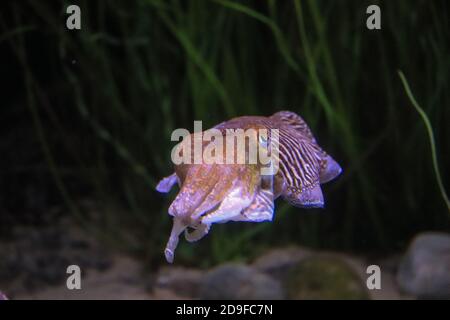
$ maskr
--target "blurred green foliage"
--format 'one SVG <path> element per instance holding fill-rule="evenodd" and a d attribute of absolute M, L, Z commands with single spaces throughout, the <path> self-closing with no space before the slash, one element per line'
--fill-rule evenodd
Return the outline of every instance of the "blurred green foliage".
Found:
<path fill-rule="evenodd" d="M 169 234 L 171 221 L 166 212 L 175 192 L 166 197 L 153 191 L 158 179 L 171 173 L 170 151 L 174 144 L 170 139 L 171 130 L 182 127 L 192 130 L 194 120 L 204 120 L 204 128 L 238 115 L 267 115 L 285 109 L 297 112 L 309 123 L 319 142 L 343 167 L 345 173 L 336 181 L 324 186 L 326 210 L 300 210 L 278 201 L 274 223 L 250 224 L 238 223 L 214 226 L 209 236 L 196 244 L 181 243 L 177 258 L 183 262 L 203 266 L 233 259 L 246 259 L 267 247 L 292 243 L 320 248 L 374 252 L 387 252 L 402 249 L 413 234 L 422 230 L 449 229 L 448 213 L 436 183 L 426 129 L 407 97 L 397 73 L 398 68 L 403 71 L 416 97 L 433 126 L 444 185 L 448 185 L 450 151 L 450 78 L 450 12 L 448 1 L 313 1 L 232 1 L 170 0 L 100 1 L 32 1 L 11 3 L 2 13 L 0 41 L 8 43 L 21 67 L 18 71 L 24 79 L 21 93 L 33 119 L 35 131 L 50 170 L 65 203 L 87 228 L 124 249 L 140 254 L 156 264 L 163 262 L 163 248 Z M 74 2 L 82 8 L 82 29 L 70 31 L 65 28 L 65 7 Z M 376 31 L 366 29 L 366 7 L 371 4 L 379 4 L 382 12 L 382 30 Z M 82 185 L 88 198 L 94 199 L 100 208 L 95 215 L 79 206 L 80 194 L 73 187 L 74 181 Z"/>

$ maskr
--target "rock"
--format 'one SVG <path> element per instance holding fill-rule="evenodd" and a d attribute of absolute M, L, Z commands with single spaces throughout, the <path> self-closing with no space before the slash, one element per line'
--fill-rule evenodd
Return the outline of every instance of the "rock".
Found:
<path fill-rule="evenodd" d="M 138 261 L 124 256 L 116 256 L 112 258 L 111 266 L 107 271 L 102 271 L 93 269 L 87 274 L 82 273 L 81 290 L 68 290 L 65 281 L 61 282 L 60 285 L 43 287 L 38 290 L 30 291 L 10 296 L 15 300 L 105 300 L 143 300 L 152 299 L 152 295 L 145 289 L 145 282 L 142 275 L 142 266 Z"/>
<path fill-rule="evenodd" d="M 199 291 L 201 279 L 203 274 L 201 270 L 188 269 L 180 267 L 166 267 L 161 269 L 158 273 L 154 284 L 154 288 L 159 290 L 163 289 L 172 291 L 174 293 L 179 296 L 190 298 L 197 298 L 199 295 Z"/>
<path fill-rule="evenodd" d="M 261 272 L 269 275 L 281 281 L 288 271 L 302 260 L 310 256 L 311 252 L 306 249 L 298 247 L 289 247 L 285 248 L 274 249 L 269 251 L 258 258 L 253 262 L 252 266 L 257 270 Z"/>
<path fill-rule="evenodd" d="M 288 299 L 323 299 L 327 300 L 332 299 L 369 299 L 369 297 L 365 284 L 354 270 L 344 260 L 335 256 L 317 255 L 305 259 L 301 261 L 288 272 L 283 282 L 283 286 L 287 295 Z"/>
<path fill-rule="evenodd" d="M 242 299 L 253 300 L 280 299 L 284 298 L 280 282 L 248 266 L 240 264 L 227 264 L 214 268 L 205 275 L 200 292 L 200 299 L 225 299 L 238 300 Z"/>
<path fill-rule="evenodd" d="M 26 291 L 40 290 L 48 286 L 54 286 L 65 282 L 67 275 L 66 270 L 68 266 L 74 264 L 80 266 L 84 276 L 92 270 L 107 270 L 111 265 L 111 256 L 107 250 L 77 227 L 70 219 L 61 219 L 52 225 L 35 228 L 30 226 L 14 228 L 13 237 L 9 242 L 0 244 L 0 282 L 11 297 L 19 293 Z"/>
<path fill-rule="evenodd" d="M 367 267 L 371 265 L 376 265 L 380 267 L 381 273 L 381 290 L 376 289 L 372 290 L 369 290 L 370 298 L 374 300 L 410 300 L 415 297 L 401 293 L 397 284 L 396 276 L 401 257 L 397 254 L 394 255 L 384 256 L 374 256 L 367 258 L 363 261 L 359 261 L 360 277 L 366 281 L 370 275 L 367 272 Z"/>
<path fill-rule="evenodd" d="M 450 299 L 450 235 L 445 233 L 430 233 L 432 232 L 419 235 L 415 238 L 409 247 L 399 267 L 397 274 L 397 282 L 402 290 L 419 298 L 430 299 Z"/>

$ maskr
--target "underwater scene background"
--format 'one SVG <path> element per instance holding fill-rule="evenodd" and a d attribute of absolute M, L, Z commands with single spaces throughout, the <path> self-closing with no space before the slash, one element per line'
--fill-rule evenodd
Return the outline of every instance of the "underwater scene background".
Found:
<path fill-rule="evenodd" d="M 37 1 L 5 1 L 0 12 L 0 66 L 2 82 L 0 118 L 0 252 L 4 258 L 0 263 L 0 290 L 13 297 L 26 297 L 40 287 L 65 283 L 65 266 L 74 260 L 100 274 L 114 264 L 109 252 L 130 257 L 142 264 L 150 289 L 158 283 L 158 272 L 166 267 L 163 251 L 172 224 L 167 212 L 176 190 L 165 196 L 154 190 L 159 179 L 172 173 L 170 134 L 178 127 L 192 131 L 194 120 L 202 120 L 204 129 L 239 115 L 270 115 L 281 110 L 295 111 L 305 119 L 318 141 L 344 169 L 340 178 L 323 186 L 326 208 L 302 210 L 276 200 L 274 222 L 218 224 L 204 240 L 191 244 L 181 241 L 177 253 L 176 267 L 190 268 L 193 278 L 198 279 L 196 272 L 235 262 L 242 268 L 276 247 L 284 256 L 302 256 L 303 252 L 331 252 L 373 260 L 402 257 L 416 235 L 433 231 L 431 242 L 449 250 L 450 210 L 437 175 L 449 189 L 450 135 L 450 4 L 446 1 L 350 1 L 233 1 L 229 0 Z M 290 298 L 366 298 L 365 293 L 305 294 L 302 288 L 288 288 Z M 66 29 L 66 6 L 76 3 L 81 9 L 81 30 Z M 381 7 L 381 30 L 368 30 L 366 8 L 373 3 Z M 297 266 L 303 275 L 314 278 L 314 271 L 335 258 L 328 257 Z M 205 290 L 184 296 L 219 297 Z M 227 269 L 211 276 L 226 279 L 231 271 Z M 17 279 L 26 279 L 20 290 L 13 286 Z M 439 266 L 450 271 L 450 259 L 444 260 Z M 426 115 L 426 121 L 414 106 L 415 100 Z M 26 252 L 39 252 L 38 257 L 28 258 Z M 427 120 L 435 136 L 432 145 Z M 450 296 L 445 287 L 437 296 Z M 249 270 L 233 270 L 244 277 Z M 179 283 L 175 274 L 168 283 Z M 393 274 L 400 268 L 394 263 Z"/>

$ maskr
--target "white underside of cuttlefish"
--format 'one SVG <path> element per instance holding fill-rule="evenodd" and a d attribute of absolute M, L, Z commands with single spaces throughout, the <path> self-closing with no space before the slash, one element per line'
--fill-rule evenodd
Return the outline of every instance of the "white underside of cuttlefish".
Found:
<path fill-rule="evenodd" d="M 203 238 L 209 231 L 212 224 L 232 221 L 255 222 L 272 221 L 274 212 L 274 200 L 280 196 L 296 207 L 306 208 L 323 207 L 324 201 L 320 185 L 333 179 L 341 173 L 341 167 L 319 147 L 309 128 L 300 116 L 288 111 L 281 111 L 269 117 L 246 117 L 236 118 L 216 126 L 216 128 L 247 127 L 257 124 L 280 129 L 279 170 L 275 175 L 262 175 L 257 166 L 242 164 L 192 164 L 182 168 L 175 166 L 175 173 L 162 179 L 157 186 L 157 191 L 167 194 L 176 183 L 180 186 L 180 191 L 169 208 L 169 213 L 173 218 L 173 225 L 165 251 L 166 260 L 171 264 L 174 259 L 174 253 L 179 241 L 179 237 L 183 231 L 187 241 L 192 242 Z"/>

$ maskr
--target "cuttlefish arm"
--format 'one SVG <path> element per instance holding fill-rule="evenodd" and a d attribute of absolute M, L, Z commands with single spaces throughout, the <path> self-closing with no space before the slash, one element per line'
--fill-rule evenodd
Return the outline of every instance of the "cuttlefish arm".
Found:
<path fill-rule="evenodd" d="M 241 188 L 236 188 L 231 191 L 225 198 L 220 205 L 217 210 L 207 214 L 201 218 L 202 224 L 223 223 L 233 219 L 235 217 L 240 215 L 241 211 L 251 204 L 252 199 L 251 195 L 244 194 L 245 190 Z"/>
<path fill-rule="evenodd" d="M 173 224 L 170 236 L 165 249 L 165 257 L 168 263 L 173 263 L 174 257 L 174 253 L 179 241 L 179 235 L 184 231 L 186 227 L 181 218 L 175 217 L 173 219 Z"/>
<path fill-rule="evenodd" d="M 160 181 L 156 187 L 156 190 L 161 193 L 168 193 L 172 188 L 178 181 L 178 179 L 176 173 L 173 173 L 173 174 L 164 178 Z"/>
<path fill-rule="evenodd" d="M 172 230 L 165 251 L 166 260 L 170 263 L 173 261 L 175 250 L 178 244 L 179 235 L 184 231 L 186 239 L 190 242 L 199 240 L 207 234 L 210 228 L 213 223 L 223 223 L 231 220 L 246 221 L 238 218 L 253 202 L 256 194 L 258 179 L 257 171 L 253 169 L 248 169 L 246 165 L 235 165 L 225 166 L 221 165 L 211 166 L 203 166 L 199 165 L 190 169 L 179 193 L 169 209 L 169 213 L 174 217 Z M 194 232 L 188 232 L 188 228 L 194 228 Z M 202 183 L 198 184 L 200 179 Z"/>
<path fill-rule="evenodd" d="M 184 232 L 185 238 L 188 242 L 195 242 L 207 235 L 210 229 L 210 224 L 200 224 L 200 225 L 196 227 L 194 231 L 190 232 L 189 233 L 187 229 L 186 228 Z"/>
<path fill-rule="evenodd" d="M 254 218 L 243 214 L 243 212 L 249 208 L 255 202 L 257 197 L 253 195 L 255 188 L 253 186 L 257 181 L 257 176 L 253 175 L 251 171 L 240 168 L 238 172 L 239 179 L 234 179 L 233 169 L 238 169 L 232 167 L 225 167 L 221 166 L 220 172 L 222 178 L 218 180 L 214 187 L 204 200 L 202 204 L 197 207 L 191 216 L 193 220 L 199 220 L 200 224 L 196 226 L 191 226 L 196 229 L 192 232 L 185 231 L 185 237 L 187 241 L 192 242 L 197 241 L 203 237 L 208 233 L 212 223 L 223 223 L 229 220 L 238 221 L 249 221 Z M 254 211 L 258 211 L 255 207 Z"/>

